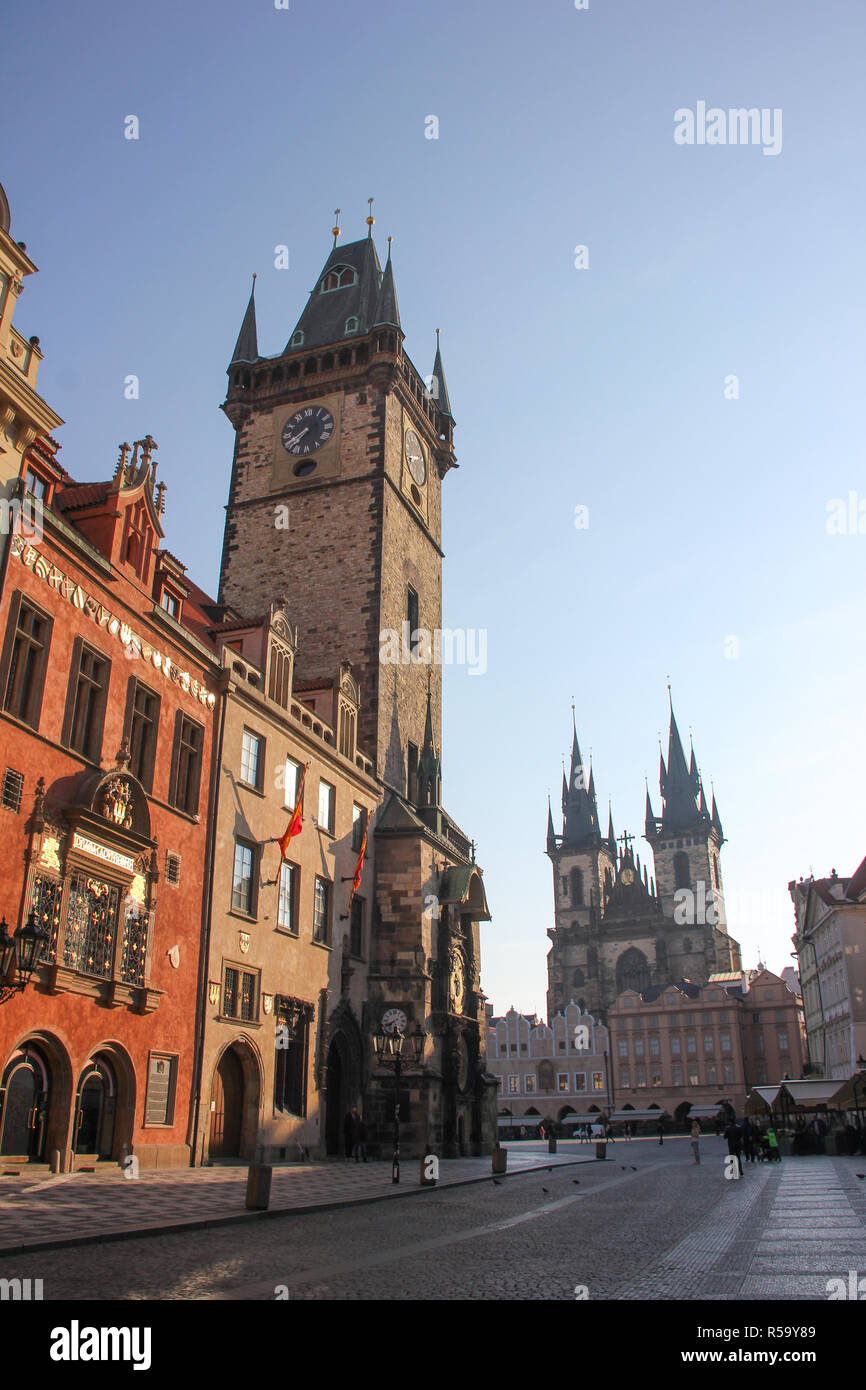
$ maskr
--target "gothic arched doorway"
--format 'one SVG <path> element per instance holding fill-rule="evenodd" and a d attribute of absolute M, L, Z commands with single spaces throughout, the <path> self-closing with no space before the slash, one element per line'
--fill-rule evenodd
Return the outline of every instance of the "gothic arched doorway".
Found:
<path fill-rule="evenodd" d="M 326 1151 L 328 1155 L 340 1155 L 343 1151 L 343 1121 L 351 1106 L 348 1087 L 346 1047 L 344 1039 L 339 1034 L 330 1045 L 327 1056 L 326 1129 Z"/>
<path fill-rule="evenodd" d="M 38 1162 L 45 1160 L 47 1121 L 51 1092 L 49 1063 L 41 1050 L 32 1043 L 26 1043 L 8 1064 L 3 1075 L 0 1096 L 2 1115 L 0 1122 L 0 1154 Z"/>
<path fill-rule="evenodd" d="M 73 1135 L 73 1147 L 76 1154 L 96 1154 L 99 1158 L 108 1159 L 113 1156 L 117 1102 L 117 1082 L 113 1067 L 107 1059 L 95 1056 L 84 1068 L 78 1082 L 75 1121 Z"/>
<path fill-rule="evenodd" d="M 222 1054 L 214 1075 L 211 1102 L 211 1119 L 209 1153 L 211 1158 L 239 1157 L 240 1153 L 243 1113 L 244 1087 L 243 1068 L 234 1047 L 229 1047 Z"/>

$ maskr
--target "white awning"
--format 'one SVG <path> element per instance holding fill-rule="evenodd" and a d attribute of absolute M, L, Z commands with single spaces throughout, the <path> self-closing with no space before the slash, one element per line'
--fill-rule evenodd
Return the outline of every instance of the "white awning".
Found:
<path fill-rule="evenodd" d="M 721 1108 L 721 1102 L 715 1105 L 691 1107 L 685 1119 L 697 1118 L 708 1118 L 717 1117 Z"/>
<path fill-rule="evenodd" d="M 611 1121 L 618 1122 L 625 1122 L 636 1120 L 658 1119 L 668 1113 L 659 1107 L 654 1109 L 634 1110 L 626 1110 L 614 1111 L 610 1117 Z"/>
<path fill-rule="evenodd" d="M 840 1092 L 845 1084 L 843 1080 L 803 1081 L 784 1081 L 782 1085 L 795 1104 L 809 1105 L 827 1103 Z"/>
<path fill-rule="evenodd" d="M 781 1089 L 781 1085 L 777 1084 L 768 1086 L 753 1086 L 750 1094 L 757 1094 L 765 1103 L 768 1107 L 772 1107 Z"/>

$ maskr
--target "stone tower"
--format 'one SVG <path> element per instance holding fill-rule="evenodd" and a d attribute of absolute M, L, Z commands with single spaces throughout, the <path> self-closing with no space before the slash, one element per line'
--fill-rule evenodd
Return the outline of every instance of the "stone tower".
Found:
<path fill-rule="evenodd" d="M 342 246 L 335 226 L 333 246 L 284 350 L 272 359 L 259 355 L 253 293 L 232 355 L 225 411 L 236 432 L 220 581 L 220 601 L 243 614 L 265 613 L 272 599 L 284 593 L 297 631 L 296 690 L 309 692 L 346 662 L 361 691 L 356 742 L 372 762 L 382 793 L 368 843 L 364 883 L 372 888 L 372 921 L 367 959 L 348 968 L 365 972 L 363 1016 L 353 1017 L 335 955 L 321 1020 L 322 1037 L 343 1036 L 362 1062 L 359 1097 L 372 1142 L 386 1154 L 394 1128 L 395 1074 L 379 1063 L 371 1042 L 380 1029 L 427 1033 L 422 1067 L 404 1071 L 399 1100 L 403 1152 L 451 1155 L 489 1150 L 496 1136 L 496 1083 L 485 1071 L 486 1018 L 480 973 L 480 922 L 489 918 L 482 877 L 470 841 L 442 806 L 441 695 L 442 631 L 442 482 L 455 466 L 452 414 L 438 342 L 431 376 L 425 382 L 405 352 L 390 252 L 383 270 L 373 240 L 371 215 L 366 238 Z M 326 1074 L 333 1047 L 319 1058 Z"/>
<path fill-rule="evenodd" d="M 306 679 L 328 674 L 348 659 L 365 695 L 357 738 L 374 761 L 378 776 L 402 794 L 413 794 L 427 710 L 427 670 L 432 673 L 431 704 L 434 737 L 438 744 L 441 725 L 441 663 L 428 667 L 432 634 L 441 631 L 441 487 L 447 472 L 456 465 L 452 443 L 453 421 L 438 343 L 430 389 L 405 353 L 390 254 L 383 272 L 373 239 L 371 217 L 367 238 L 339 246 L 339 233 L 284 351 L 275 358 L 259 358 L 252 294 L 231 363 L 225 411 L 236 432 L 220 580 L 220 600 L 245 613 L 263 613 L 276 592 L 290 592 Z"/>
<path fill-rule="evenodd" d="M 687 764 L 671 707 L 668 761 L 661 760 L 662 817 L 655 817 L 647 789 L 645 835 L 654 852 L 656 878 L 650 878 L 626 833 L 616 841 L 610 812 L 606 837 L 600 831 L 593 773 L 586 776 L 575 731 L 569 780 L 563 780 L 563 831 L 557 836 L 549 806 L 546 848 L 554 873 L 554 927 L 548 931 L 548 1018 L 573 999 L 601 1019 L 623 989 L 643 990 L 685 979 L 703 985 L 712 974 L 740 969 L 739 946 L 727 933 L 719 854 L 724 838 L 715 798 L 709 810 L 693 750 Z"/>

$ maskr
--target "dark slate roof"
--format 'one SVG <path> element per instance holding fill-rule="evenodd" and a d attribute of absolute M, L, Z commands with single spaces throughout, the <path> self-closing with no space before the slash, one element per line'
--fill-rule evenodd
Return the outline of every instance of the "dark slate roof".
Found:
<path fill-rule="evenodd" d="M 668 758 L 666 770 L 663 763 L 660 778 L 660 788 L 663 798 L 662 831 L 666 833 L 697 827 L 710 821 L 710 816 L 698 808 L 697 799 L 702 790 L 693 753 L 690 767 L 687 763 L 673 710 L 671 705 Z"/>
<path fill-rule="evenodd" d="M 433 370 L 433 376 L 435 384 L 435 399 L 440 413 L 445 417 L 453 419 L 440 350 L 437 336 L 437 346 Z"/>
<path fill-rule="evenodd" d="M 394 281 L 392 263 L 389 256 L 383 275 L 381 286 L 377 300 L 373 326 L 383 325 L 401 328 Z"/>
<path fill-rule="evenodd" d="M 382 270 L 372 238 L 368 237 L 362 240 L 333 248 L 321 271 L 316 284 L 287 344 L 286 351 L 291 350 L 293 337 L 300 328 L 304 334 L 303 348 L 317 348 L 332 344 L 346 338 L 345 325 L 348 318 L 353 316 L 359 319 L 358 330 L 348 336 L 353 338 L 369 331 L 376 321 L 379 296 L 383 281 Z M 320 287 L 328 271 L 339 266 L 349 266 L 356 272 L 355 283 L 323 294 Z M 393 305 L 396 311 L 396 294 Z"/>
<path fill-rule="evenodd" d="M 591 772 L 589 787 L 585 785 L 586 777 L 576 732 L 574 728 L 569 782 L 565 794 L 564 809 L 563 847 L 578 845 L 601 838 L 593 778 Z"/>
<path fill-rule="evenodd" d="M 254 296 L 255 286 L 255 276 L 254 279 L 251 294 L 231 361 L 230 366 L 240 363 L 255 363 L 258 359 L 257 332 Z"/>

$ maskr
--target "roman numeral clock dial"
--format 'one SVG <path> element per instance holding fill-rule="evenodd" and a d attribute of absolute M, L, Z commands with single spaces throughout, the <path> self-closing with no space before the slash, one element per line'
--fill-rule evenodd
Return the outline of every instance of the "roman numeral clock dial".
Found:
<path fill-rule="evenodd" d="M 316 451 L 330 439 L 334 429 L 334 418 L 324 406 L 301 407 L 284 425 L 281 436 L 282 447 L 290 454 L 301 457 Z"/>

